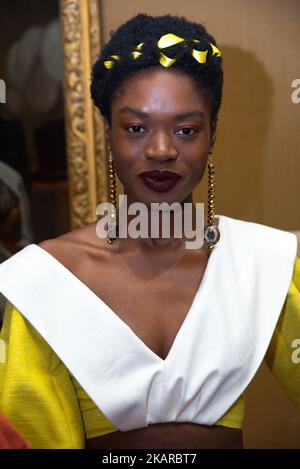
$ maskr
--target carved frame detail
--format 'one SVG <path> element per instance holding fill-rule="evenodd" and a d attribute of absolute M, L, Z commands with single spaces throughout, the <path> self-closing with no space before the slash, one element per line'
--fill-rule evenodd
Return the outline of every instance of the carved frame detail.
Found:
<path fill-rule="evenodd" d="M 60 5 L 62 32 L 62 40 L 64 63 L 64 91 L 65 113 L 66 141 L 67 151 L 71 230 L 80 227 L 97 220 L 96 208 L 99 203 L 108 200 L 108 188 L 104 126 L 102 117 L 90 98 L 90 81 L 92 65 L 96 60 L 101 48 L 100 33 L 100 21 L 98 0 L 61 0 Z"/>

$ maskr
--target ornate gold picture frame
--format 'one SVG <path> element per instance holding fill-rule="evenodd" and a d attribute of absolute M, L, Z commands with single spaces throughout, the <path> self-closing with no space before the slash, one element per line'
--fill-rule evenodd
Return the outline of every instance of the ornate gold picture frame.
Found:
<path fill-rule="evenodd" d="M 100 21 L 98 0 L 60 0 L 64 65 L 64 90 L 66 141 L 68 162 L 69 196 L 70 200 L 70 220 L 71 230 L 96 220 L 96 206 L 101 202 L 107 200 L 107 184 L 104 127 L 99 111 L 95 108 L 90 97 L 90 85 L 91 69 L 100 51 Z"/>

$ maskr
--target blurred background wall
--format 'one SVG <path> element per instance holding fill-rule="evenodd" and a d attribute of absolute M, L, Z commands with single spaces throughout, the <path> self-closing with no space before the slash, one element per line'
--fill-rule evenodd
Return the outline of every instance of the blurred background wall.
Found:
<path fill-rule="evenodd" d="M 217 212 L 232 217 L 261 223 L 287 230 L 300 230 L 299 190 L 300 178 L 300 105 L 292 102 L 292 81 L 300 77 L 300 0 L 294 0 L 158 0 L 100 0 L 102 43 L 106 42 L 111 31 L 135 14 L 142 12 L 155 15 L 176 14 L 204 24 L 209 32 L 214 36 L 222 53 L 224 66 L 224 96 L 219 118 L 214 156 L 216 168 L 216 200 Z M 249 389 L 244 436 L 246 447 L 267 448 L 300 448 L 300 416 L 287 399 L 264 364 Z M 206 176 L 196 190 L 195 201 L 207 203 Z"/>

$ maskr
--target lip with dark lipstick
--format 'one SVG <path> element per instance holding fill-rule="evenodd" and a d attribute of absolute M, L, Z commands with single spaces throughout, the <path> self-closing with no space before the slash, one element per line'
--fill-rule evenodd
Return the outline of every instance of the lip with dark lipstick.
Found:
<path fill-rule="evenodd" d="M 157 192 L 162 192 L 160 193 L 166 192 L 172 189 L 177 183 L 181 177 L 179 174 L 166 170 L 151 170 L 153 171 L 148 171 L 138 174 L 143 183 L 149 188 Z"/>

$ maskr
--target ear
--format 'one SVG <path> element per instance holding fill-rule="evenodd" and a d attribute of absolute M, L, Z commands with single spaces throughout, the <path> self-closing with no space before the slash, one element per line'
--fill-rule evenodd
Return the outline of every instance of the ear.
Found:
<path fill-rule="evenodd" d="M 106 146 L 111 149 L 111 129 L 110 125 L 106 119 L 104 119 L 104 128 L 105 134 Z"/>

